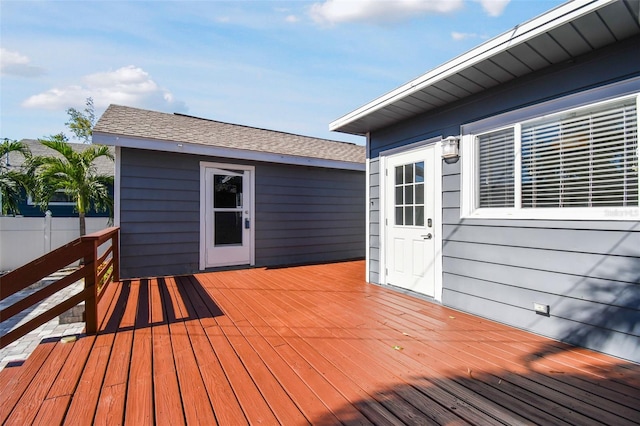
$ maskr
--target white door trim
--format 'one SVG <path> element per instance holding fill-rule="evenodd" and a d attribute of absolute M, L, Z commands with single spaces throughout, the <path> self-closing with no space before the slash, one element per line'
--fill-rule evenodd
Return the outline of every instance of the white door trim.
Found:
<path fill-rule="evenodd" d="M 250 186 L 249 195 L 251 200 L 250 207 L 250 216 L 251 220 L 250 233 L 250 265 L 255 265 L 255 227 L 256 223 L 255 218 L 255 166 L 233 164 L 229 163 L 219 163 L 200 161 L 200 231 L 199 254 L 199 269 L 202 270 L 206 269 L 206 206 L 205 198 L 206 196 L 206 181 L 205 176 L 207 168 L 242 170 L 250 171 Z"/>
<path fill-rule="evenodd" d="M 380 153 L 380 195 L 379 193 L 380 205 L 379 211 L 380 217 L 380 227 L 379 231 L 380 245 L 379 255 L 380 261 L 380 268 L 379 272 L 380 284 L 387 285 L 387 276 L 385 272 L 387 266 L 386 251 L 388 242 L 386 229 L 387 213 L 387 202 L 386 191 L 388 180 L 393 178 L 393 176 L 387 176 L 385 172 L 387 168 L 388 158 L 398 154 L 404 154 L 425 148 L 432 145 L 434 150 L 434 173 L 436 177 L 434 184 L 435 199 L 434 208 L 434 217 L 435 225 L 433 234 L 434 234 L 435 255 L 434 264 L 435 285 L 434 288 L 434 300 L 442 302 L 443 285 L 442 280 L 443 271 L 442 260 L 442 234 L 443 230 L 442 217 L 442 152 L 441 137 L 430 139 L 421 143 L 413 144 L 406 149 L 394 149 Z"/>

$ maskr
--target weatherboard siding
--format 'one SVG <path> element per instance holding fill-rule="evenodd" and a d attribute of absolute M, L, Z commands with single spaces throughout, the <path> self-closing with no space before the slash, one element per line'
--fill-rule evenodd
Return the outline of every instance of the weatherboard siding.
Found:
<path fill-rule="evenodd" d="M 368 249 L 369 261 L 369 281 L 376 283 L 380 282 L 380 201 L 380 162 L 378 158 L 370 160 L 369 167 L 369 245 Z"/>
<path fill-rule="evenodd" d="M 199 206 L 200 200 L 199 165 L 196 159 L 183 155 L 172 155 L 151 151 L 121 148 L 120 192 L 121 260 L 121 277 L 130 278 L 190 273 L 196 271 L 199 265 Z"/>
<path fill-rule="evenodd" d="M 442 303 L 447 306 L 564 341 L 587 347 L 640 363 L 640 221 L 599 221 L 472 219 L 460 217 L 460 164 L 466 159 L 462 158 L 456 164 L 443 164 L 442 183 L 443 286 Z M 586 57 L 571 64 L 554 67 L 472 97 L 468 100 L 370 134 L 370 155 L 376 164 L 380 152 L 433 137 L 459 134 L 461 125 L 520 108 L 528 107 L 569 94 L 637 77 L 640 73 L 637 61 L 620 61 L 629 54 L 633 42 Z M 550 316 L 538 315 L 533 309 L 534 302 L 550 306 Z M 370 276 L 376 278 L 379 268 L 376 258 L 371 257 Z M 373 225 L 370 239 L 379 238 Z M 371 173 L 377 173 L 377 169 L 371 166 Z"/>
<path fill-rule="evenodd" d="M 270 266 L 299 263 L 334 261 L 364 257 L 365 243 L 365 224 L 364 176 L 363 172 L 231 160 L 219 158 L 122 148 L 120 193 L 121 211 L 121 275 L 126 278 L 195 273 L 199 269 L 200 207 L 200 161 L 249 165 L 255 166 L 255 261 L 257 266 Z"/>
<path fill-rule="evenodd" d="M 257 265 L 279 265 L 300 263 L 332 261 L 365 257 L 365 172 L 262 163 L 256 166 L 256 221 L 255 252 Z"/>

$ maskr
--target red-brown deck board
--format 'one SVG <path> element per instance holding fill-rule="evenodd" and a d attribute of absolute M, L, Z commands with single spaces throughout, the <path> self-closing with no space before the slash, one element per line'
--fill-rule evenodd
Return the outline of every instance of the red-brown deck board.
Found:
<path fill-rule="evenodd" d="M 223 424 L 448 424 L 640 424 L 640 365 L 564 344 L 364 282 L 364 262 L 351 262 L 286 268 L 233 270 L 187 276 L 130 280 L 110 286 L 100 305 L 102 325 L 98 336 L 83 336 L 73 343 L 42 343 L 23 365 L 6 367 L 0 374 L 0 423 L 11 424 Z"/>

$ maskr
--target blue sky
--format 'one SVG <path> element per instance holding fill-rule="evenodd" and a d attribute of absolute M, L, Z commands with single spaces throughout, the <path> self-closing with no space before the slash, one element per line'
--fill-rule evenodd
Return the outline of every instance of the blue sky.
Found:
<path fill-rule="evenodd" d="M 363 138 L 328 131 L 327 124 L 408 81 L 498 35 L 565 2 L 558 0 L 375 0 L 273 1 L 59 1 L 0 0 L 0 137 L 14 139 L 43 137 L 64 131 L 68 107 L 83 108 L 86 97 L 93 97 L 98 117 L 110 103 L 168 112 L 179 112 L 205 118 L 311 136 L 363 143 Z"/>

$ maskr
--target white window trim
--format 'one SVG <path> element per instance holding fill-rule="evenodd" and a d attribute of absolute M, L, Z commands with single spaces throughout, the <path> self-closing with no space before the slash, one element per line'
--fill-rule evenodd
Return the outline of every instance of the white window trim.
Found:
<path fill-rule="evenodd" d="M 521 125 L 531 121 L 535 121 L 587 108 L 596 108 L 600 106 L 621 101 L 635 97 L 637 119 L 640 126 L 640 94 L 636 93 L 630 96 L 624 96 L 564 110 L 530 118 L 491 129 L 485 129 L 481 132 L 465 134 L 461 135 L 460 149 L 461 153 L 461 218 L 515 219 L 568 220 L 604 220 L 608 221 L 627 220 L 640 220 L 640 200 L 637 206 L 613 207 L 577 207 L 521 208 L 521 131 Z M 477 191 L 478 161 L 479 153 L 476 147 L 475 136 L 492 131 L 497 131 L 506 128 L 514 128 L 515 132 L 514 152 L 515 158 L 514 171 L 515 177 L 515 207 L 501 208 L 479 208 Z M 640 142 L 635 154 L 640 158 Z"/>

